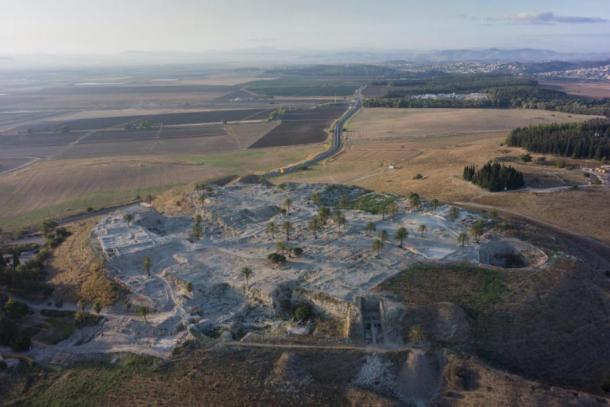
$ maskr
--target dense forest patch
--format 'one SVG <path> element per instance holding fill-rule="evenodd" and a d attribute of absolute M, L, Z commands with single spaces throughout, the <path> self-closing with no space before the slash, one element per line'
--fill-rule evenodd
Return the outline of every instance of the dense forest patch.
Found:
<path fill-rule="evenodd" d="M 610 120 L 595 119 L 584 123 L 573 123 L 532 126 L 513 130 L 507 139 L 507 145 L 517 147 L 521 147 L 533 152 L 558 155 L 576 158 L 591 158 L 599 160 L 605 160 L 610 158 Z"/>

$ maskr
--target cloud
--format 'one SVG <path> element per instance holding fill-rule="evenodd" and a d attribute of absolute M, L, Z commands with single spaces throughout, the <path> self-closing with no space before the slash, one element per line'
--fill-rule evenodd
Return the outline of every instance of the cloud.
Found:
<path fill-rule="evenodd" d="M 547 24 L 590 24 L 605 23 L 609 21 L 605 19 L 596 17 L 566 16 L 559 16 L 551 12 L 530 13 L 524 12 L 518 14 L 502 18 L 499 20 L 517 24 L 532 24 L 536 25 Z"/>

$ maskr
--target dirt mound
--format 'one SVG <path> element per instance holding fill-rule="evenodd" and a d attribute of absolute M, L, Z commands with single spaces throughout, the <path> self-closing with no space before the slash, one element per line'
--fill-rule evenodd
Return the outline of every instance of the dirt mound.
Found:
<path fill-rule="evenodd" d="M 176 187 L 164 192 L 156 197 L 155 198 L 152 203 L 152 207 L 158 212 L 171 216 L 182 215 L 191 215 L 194 213 L 195 207 L 191 197 L 191 193 L 194 187 L 192 184 Z"/>
<path fill-rule="evenodd" d="M 396 378 L 396 368 L 392 362 L 378 355 L 370 355 L 372 356 L 367 356 L 365 361 L 362 365 L 354 381 L 354 384 L 360 387 L 374 391 L 384 395 L 393 396 L 395 392 Z"/>
<path fill-rule="evenodd" d="M 401 400 L 430 400 L 434 398 L 439 390 L 441 382 L 441 375 L 442 359 L 434 352 L 428 352 L 421 350 L 415 350 L 410 352 L 406 361 L 402 364 L 398 379 L 396 392 Z"/>
<path fill-rule="evenodd" d="M 287 352 L 282 354 L 275 364 L 272 372 L 268 380 L 268 384 L 276 386 L 295 387 L 307 386 L 312 383 L 313 379 L 311 375 L 303 366 L 303 362 L 300 356 L 294 353 Z"/>
<path fill-rule="evenodd" d="M 463 406 L 497 406 L 501 407 L 518 406 L 547 406 L 551 407 L 576 406 L 601 406 L 610 404 L 610 400 L 606 398 L 563 388 L 549 386 L 527 380 L 521 377 L 491 368 L 475 358 L 463 358 L 454 354 L 448 354 L 448 362 L 443 371 L 444 384 L 441 395 L 436 401 L 440 405 Z"/>
<path fill-rule="evenodd" d="M 405 316 L 401 323 L 403 334 L 406 343 L 409 340 L 408 335 L 412 327 L 420 325 L 425 339 L 433 342 L 451 346 L 465 346 L 469 344 L 471 340 L 471 330 L 467 315 L 462 308 L 452 303 L 447 302 L 435 303 L 437 304 L 421 305 L 409 304 L 406 310 Z"/>

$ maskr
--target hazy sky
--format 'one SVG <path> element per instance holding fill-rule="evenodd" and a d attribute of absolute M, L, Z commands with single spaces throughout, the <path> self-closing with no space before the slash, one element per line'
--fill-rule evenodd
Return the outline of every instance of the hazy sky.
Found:
<path fill-rule="evenodd" d="M 523 47 L 546 48 L 562 51 L 610 51 L 610 0 L 380 0 L 59 0 L 0 0 L 0 53 L 113 53 L 128 50 L 157 51 L 198 51 L 265 47 L 280 48 L 334 49 L 357 48 L 398 49 L 430 49 L 484 47 Z"/>

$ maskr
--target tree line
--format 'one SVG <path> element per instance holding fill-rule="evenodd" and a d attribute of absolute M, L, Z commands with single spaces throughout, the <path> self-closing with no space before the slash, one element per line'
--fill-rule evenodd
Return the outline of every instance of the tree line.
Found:
<path fill-rule="evenodd" d="M 569 113 L 599 115 L 610 117 L 610 99 L 595 99 L 582 96 L 569 95 L 561 91 L 542 87 L 536 80 L 498 75 L 453 75 L 449 77 L 414 81 L 410 85 L 393 87 L 384 97 L 367 99 L 363 104 L 367 107 L 415 108 L 516 108 L 539 109 L 558 111 Z M 488 98 L 475 100 L 443 99 L 416 99 L 411 96 L 426 94 L 453 93 L 485 93 Z"/>
<path fill-rule="evenodd" d="M 490 191 L 494 192 L 521 188 L 525 185 L 523 174 L 510 166 L 490 161 L 478 170 L 475 165 L 465 166 L 463 173 L 463 178 Z"/>
<path fill-rule="evenodd" d="M 517 147 L 521 147 L 533 152 L 577 158 L 587 158 L 601 160 L 606 160 L 610 158 L 610 120 L 596 119 L 581 123 L 575 123 L 540 125 L 514 129 L 507 138 L 507 145 Z"/>

